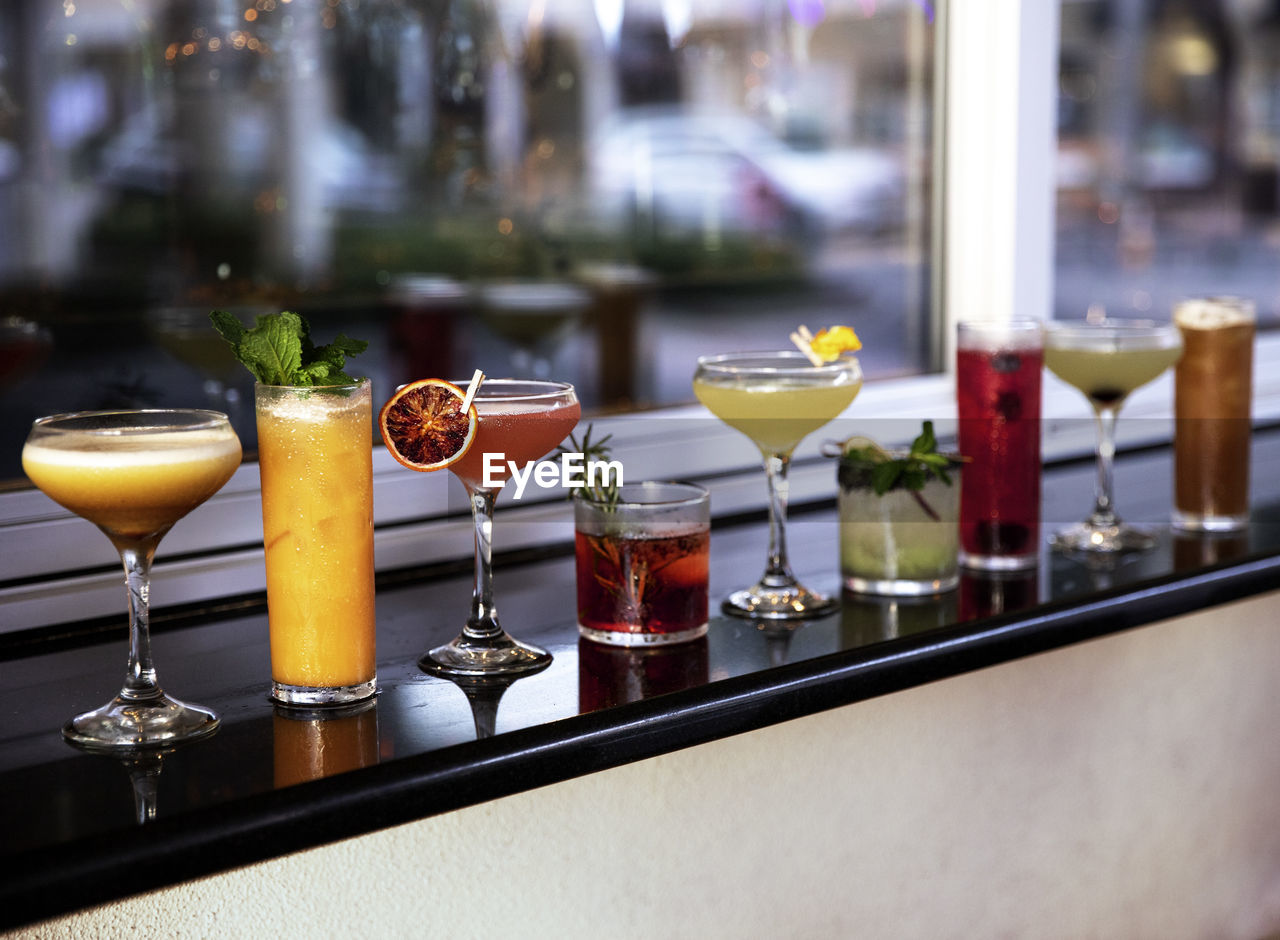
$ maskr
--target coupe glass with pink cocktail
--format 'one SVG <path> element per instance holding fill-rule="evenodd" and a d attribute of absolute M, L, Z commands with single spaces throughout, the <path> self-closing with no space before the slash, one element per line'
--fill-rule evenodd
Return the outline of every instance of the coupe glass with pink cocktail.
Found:
<path fill-rule="evenodd" d="M 515 675 L 535 671 L 548 665 L 552 656 L 541 648 L 515 640 L 501 627 L 493 597 L 492 558 L 493 505 L 509 474 L 508 461 L 522 466 L 547 454 L 571 432 L 580 417 L 580 406 L 573 385 L 559 382 L 488 379 L 477 390 L 474 403 L 477 413 L 476 435 L 466 454 L 449 467 L 468 492 L 475 526 L 475 584 L 470 615 L 460 635 L 449 643 L 431 650 L 418 662 L 422 670 L 451 677 Z M 491 487 L 485 485 L 485 454 L 501 454 L 501 470 L 490 474 Z M 465 389 L 467 379 L 457 383 Z"/>

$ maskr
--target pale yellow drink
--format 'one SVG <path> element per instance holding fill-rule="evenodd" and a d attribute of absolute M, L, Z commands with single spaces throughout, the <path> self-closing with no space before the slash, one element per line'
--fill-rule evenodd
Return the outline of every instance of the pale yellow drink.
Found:
<path fill-rule="evenodd" d="M 357 700 L 373 694 L 375 674 L 375 618 L 372 494 L 372 429 L 370 384 L 367 380 L 356 386 L 345 386 L 346 394 L 325 390 L 257 385 L 256 400 L 269 618 L 273 697 L 294 704 L 329 704 Z"/>
<path fill-rule="evenodd" d="M 70 431 L 25 445 L 22 456 L 24 472 L 41 490 L 65 508 L 100 526 L 114 539 L 139 540 L 160 535 L 225 484 L 241 461 L 240 441 L 229 426 L 200 431 L 159 431 L 106 439 L 99 433 Z"/>
<path fill-rule="evenodd" d="M 796 579 L 787 560 L 785 530 L 787 499 L 786 477 L 794 449 L 804 437 L 835 418 L 851 404 L 861 388 L 862 372 L 856 359 L 844 356 L 818 366 L 797 350 L 721 354 L 699 358 L 692 387 L 699 401 L 720 419 L 752 440 L 761 450 L 767 478 L 769 498 L 769 545 L 764 575 L 753 586 L 731 593 L 721 606 L 730 615 L 769 620 L 804 620 L 824 615 L 839 607 L 839 601 L 808 589 Z"/>
<path fill-rule="evenodd" d="M 693 388 L 696 398 L 719 418 L 751 439 L 766 454 L 789 455 L 803 438 L 832 420 L 851 404 L 861 388 L 861 379 L 844 384 L 808 384 L 784 380 L 750 381 L 708 381 L 699 377 L 694 379 Z"/>
<path fill-rule="evenodd" d="M 1135 389 L 1155 379 L 1178 360 L 1182 352 L 1180 345 L 1157 348 L 1133 348 L 1099 345 L 1088 348 L 1057 348 L 1051 343 L 1045 347 L 1045 364 L 1053 373 L 1085 394 L 1093 403 L 1105 406 L 1115 405 Z"/>

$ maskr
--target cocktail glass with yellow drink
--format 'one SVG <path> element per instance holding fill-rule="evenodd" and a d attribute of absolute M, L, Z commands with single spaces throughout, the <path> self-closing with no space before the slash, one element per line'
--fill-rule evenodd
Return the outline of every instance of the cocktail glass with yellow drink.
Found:
<path fill-rule="evenodd" d="M 818 343 L 838 329 L 846 330 L 851 340 L 835 348 L 828 359 L 796 350 L 733 353 L 700 357 L 693 381 L 694 394 L 713 414 L 752 440 L 762 452 L 768 482 L 770 535 L 765 573 L 755 585 L 731 594 L 721 605 L 731 615 L 780 621 L 810 619 L 837 608 L 839 600 L 816 593 L 799 583 L 790 569 L 786 547 L 785 526 L 787 506 L 786 478 L 793 451 L 805 436 L 837 417 L 854 400 L 862 385 L 862 375 L 858 360 L 849 354 L 861 346 L 848 327 L 819 332 Z"/>
<path fill-rule="evenodd" d="M 404 465 L 419 472 L 449 468 L 463 484 L 469 497 L 475 531 L 475 583 L 470 614 L 460 634 L 449 643 L 430 650 L 418 663 L 426 672 L 454 678 L 510 677 L 540 670 L 552 661 L 548 651 L 512 638 L 500 624 L 494 599 L 492 565 L 493 504 L 509 476 L 509 465 L 523 466 L 547 454 L 571 432 L 580 417 L 580 405 L 572 384 L 551 381 L 500 379 L 484 380 L 478 369 L 470 382 L 454 383 L 438 379 L 424 379 L 402 386 L 380 411 L 380 429 L 390 452 Z M 485 457 L 488 453 L 497 457 L 493 464 L 503 469 L 486 474 Z"/>
<path fill-rule="evenodd" d="M 1147 550 L 1155 544 L 1153 534 L 1123 522 L 1115 511 L 1113 475 L 1116 418 L 1129 393 L 1158 377 L 1178 360 L 1184 350 L 1181 336 L 1174 324 L 1159 324 L 1145 320 L 1101 320 L 1077 322 L 1056 321 L 1046 326 L 1044 357 L 1047 369 L 1085 394 L 1094 411 L 1097 425 L 1097 482 L 1093 512 L 1081 523 L 1054 534 L 1051 544 L 1062 551 L 1109 554 Z"/>
<path fill-rule="evenodd" d="M 220 720 L 211 710 L 175 700 L 162 692 L 152 660 L 149 631 L 150 566 L 160 540 L 176 522 L 223 487 L 241 461 L 241 444 L 223 413 L 197 410 L 147 410 L 74 413 L 37 419 L 28 435 L 22 457 L 25 474 L 51 499 L 101 528 L 116 548 L 124 566 L 129 599 L 130 645 L 127 675 L 120 693 L 106 706 L 73 718 L 62 730 L 66 739 L 85 748 L 107 750 L 165 747 L 215 732 Z"/>
<path fill-rule="evenodd" d="M 255 385 L 271 654 L 272 698 L 295 705 L 341 704 L 366 698 L 375 692 L 376 657 L 372 496 L 372 410 L 370 382 L 318 388 Z"/>
<path fill-rule="evenodd" d="M 366 699 L 376 691 L 376 642 L 372 491 L 372 413 L 370 381 L 353 379 L 344 373 L 345 357 L 362 351 L 366 344 L 341 337 L 327 347 L 313 347 L 306 322 L 294 313 L 260 315 L 254 328 L 246 331 L 232 316 L 215 314 L 214 324 L 257 378 L 255 400 L 261 484 L 273 699 L 287 705 L 305 707 L 341 706 Z"/>

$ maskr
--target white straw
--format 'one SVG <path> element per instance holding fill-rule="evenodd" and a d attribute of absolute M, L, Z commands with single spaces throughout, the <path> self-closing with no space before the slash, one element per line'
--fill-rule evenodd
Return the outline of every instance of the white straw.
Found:
<path fill-rule="evenodd" d="M 461 407 L 461 411 L 464 415 L 468 412 L 475 395 L 484 379 L 484 375 L 481 369 L 477 368 L 474 372 L 473 376 L 467 388 Z"/>

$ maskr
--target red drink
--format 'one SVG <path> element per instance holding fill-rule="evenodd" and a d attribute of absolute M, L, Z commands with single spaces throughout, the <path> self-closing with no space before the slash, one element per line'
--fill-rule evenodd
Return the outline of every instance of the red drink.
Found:
<path fill-rule="evenodd" d="M 1043 353 L 1040 324 L 1032 320 L 1009 323 L 961 324 L 957 357 L 957 388 L 959 423 L 959 451 L 969 461 L 964 468 L 960 513 L 961 563 L 976 568 L 1009 569 L 1033 567 L 1038 559 L 1041 460 L 1040 441 L 1041 382 Z"/>
<path fill-rule="evenodd" d="M 588 633 L 628 634 L 613 641 L 641 643 L 668 641 L 677 636 L 705 630 L 708 619 L 709 532 L 703 531 L 666 537 L 615 535 L 591 536 L 578 531 L 575 536 L 579 625 Z"/>
<path fill-rule="evenodd" d="M 507 461 L 513 461 L 520 467 L 547 454 L 571 432 L 579 420 L 581 408 L 577 402 L 543 408 L 535 404 L 503 402 L 500 398 L 489 402 L 477 397 L 478 424 L 475 439 L 465 455 L 450 467 L 451 471 L 471 488 L 482 488 L 484 475 L 484 454 L 489 453 L 503 455 L 496 463 L 502 468 L 491 475 L 503 485 L 510 475 Z"/>
<path fill-rule="evenodd" d="M 709 494 L 699 485 L 675 482 L 649 482 L 619 486 L 613 499 L 597 491 L 581 491 L 574 500 L 577 601 L 580 635 L 598 642 L 624 646 L 655 645 L 688 641 L 704 635 L 707 628 L 710 531 Z"/>

